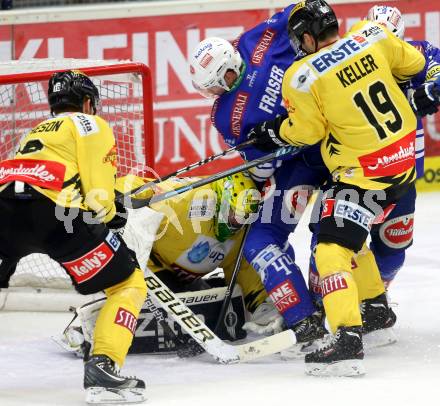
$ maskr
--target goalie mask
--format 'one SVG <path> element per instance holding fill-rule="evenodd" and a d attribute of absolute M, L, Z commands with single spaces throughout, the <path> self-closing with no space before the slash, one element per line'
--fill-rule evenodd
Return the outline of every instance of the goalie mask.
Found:
<path fill-rule="evenodd" d="M 218 241 L 224 242 L 243 227 L 250 219 L 251 215 L 257 213 L 262 194 L 256 188 L 255 184 L 247 173 L 242 172 L 224 178 L 213 183 L 212 188 L 215 192 L 217 196 L 216 203 L 216 215 L 214 220 L 215 234 Z"/>
<path fill-rule="evenodd" d="M 69 108 L 74 108 L 76 110 L 82 111 L 83 102 L 86 98 L 90 99 L 93 111 L 93 114 L 96 114 L 100 99 L 98 90 L 89 77 L 80 71 L 76 70 L 70 70 L 66 71 L 54 73 L 49 80 L 48 91 L 48 98 L 52 115 L 54 111 Z"/>
<path fill-rule="evenodd" d="M 193 85 L 198 92 L 205 97 L 216 97 L 227 91 L 231 90 L 232 86 L 228 86 L 225 80 L 225 75 L 228 70 L 232 70 L 239 78 L 241 73 L 242 59 L 238 51 L 233 47 L 231 43 L 223 39 L 215 37 L 210 37 L 199 43 L 199 44 L 190 56 L 190 73 Z"/>
<path fill-rule="evenodd" d="M 403 18 L 401 12 L 396 7 L 384 6 L 374 6 L 369 10 L 366 18 L 367 20 L 376 22 L 384 26 L 399 38 L 403 40 L 404 38 L 405 27 Z"/>

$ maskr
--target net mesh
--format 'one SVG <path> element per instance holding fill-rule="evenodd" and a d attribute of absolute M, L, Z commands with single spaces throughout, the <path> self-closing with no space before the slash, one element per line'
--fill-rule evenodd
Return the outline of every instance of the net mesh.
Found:
<path fill-rule="evenodd" d="M 71 60 L 42 60 L 19 63 L 0 64 L 0 72 L 7 73 L 8 69 L 13 72 L 46 72 L 44 80 L 32 81 L 14 84 L 0 84 L 0 160 L 12 158 L 17 150 L 20 140 L 35 126 L 50 116 L 47 95 L 47 82 L 54 69 L 91 68 L 87 73 L 99 90 L 101 98 L 101 117 L 108 121 L 113 130 L 117 144 L 118 158 L 118 177 L 130 172 L 145 175 L 146 165 L 146 150 L 144 131 L 144 115 L 148 110 L 145 103 L 153 103 L 144 97 L 142 83 L 146 78 L 139 73 L 125 72 L 128 64 L 124 62 L 117 74 L 95 76 L 93 70 L 95 66 L 110 65 L 105 61 L 91 61 Z M 51 288 L 71 288 L 70 279 L 59 265 L 45 255 L 35 254 L 21 259 L 11 282 L 11 286 L 27 286 Z"/>

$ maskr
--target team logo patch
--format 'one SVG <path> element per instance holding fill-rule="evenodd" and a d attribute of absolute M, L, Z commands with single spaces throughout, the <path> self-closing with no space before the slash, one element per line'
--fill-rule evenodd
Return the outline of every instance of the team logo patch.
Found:
<path fill-rule="evenodd" d="M 389 247 L 396 249 L 400 249 L 408 247 L 411 243 L 413 238 L 413 234 L 414 214 L 410 214 L 408 215 L 402 216 L 388 220 L 380 227 L 380 236 L 383 243 Z"/>
<path fill-rule="evenodd" d="M 113 252 L 105 242 L 103 242 L 81 257 L 72 261 L 61 263 L 78 284 L 82 283 L 92 278 L 104 268 L 114 256 Z"/>
<path fill-rule="evenodd" d="M 269 296 L 273 302 L 278 311 L 283 312 L 299 304 L 301 300 L 292 283 L 290 280 L 286 280 L 277 286 L 269 292 Z"/>
<path fill-rule="evenodd" d="M 193 246 L 190 251 L 189 251 L 187 256 L 189 261 L 192 263 L 199 263 L 203 261 L 208 255 L 210 251 L 210 246 L 209 244 L 206 240 L 205 242 L 201 242 Z"/>
<path fill-rule="evenodd" d="M 322 298 L 329 294 L 339 290 L 347 289 L 348 286 L 346 281 L 342 274 L 338 273 L 329 276 L 321 280 L 320 285 L 321 290 L 322 294 Z"/>
<path fill-rule="evenodd" d="M 334 216 L 337 217 L 343 218 L 358 225 L 368 231 L 369 231 L 373 222 L 375 218 L 374 214 L 368 210 L 357 204 L 352 202 L 341 200 L 337 200 L 334 210 Z"/>
<path fill-rule="evenodd" d="M 360 164 L 363 169 L 364 176 L 368 177 L 385 176 L 392 176 L 403 173 L 412 168 L 415 163 L 415 141 L 416 131 L 414 131 L 392 144 L 379 150 L 363 156 L 358 157 Z"/>
<path fill-rule="evenodd" d="M 137 318 L 129 311 L 121 307 L 119 307 L 115 318 L 114 323 L 118 325 L 127 328 L 134 336 L 136 330 Z"/>
<path fill-rule="evenodd" d="M 16 159 L 14 160 L 5 160 L 0 163 L 0 184 L 2 184 L 17 180 L 33 185 L 40 186 L 48 189 L 60 191 L 62 189 L 66 168 L 63 164 L 53 161 L 26 159 Z"/>

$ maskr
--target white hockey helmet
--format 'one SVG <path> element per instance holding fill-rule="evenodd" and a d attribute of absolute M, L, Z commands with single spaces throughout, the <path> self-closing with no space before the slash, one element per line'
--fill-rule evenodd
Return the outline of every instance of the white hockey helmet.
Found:
<path fill-rule="evenodd" d="M 367 20 L 376 22 L 384 26 L 393 33 L 399 38 L 403 40 L 404 36 L 405 27 L 403 18 L 401 13 L 399 9 L 395 7 L 387 6 L 379 6 L 375 5 L 368 12 L 367 16 Z"/>
<path fill-rule="evenodd" d="M 190 57 L 190 72 L 193 85 L 198 92 L 206 97 L 214 97 L 219 95 L 226 91 L 231 90 L 225 80 L 224 76 L 228 70 L 232 70 L 239 76 L 242 63 L 242 59 L 238 51 L 233 47 L 231 43 L 221 38 L 213 37 L 209 37 L 198 44 Z"/>

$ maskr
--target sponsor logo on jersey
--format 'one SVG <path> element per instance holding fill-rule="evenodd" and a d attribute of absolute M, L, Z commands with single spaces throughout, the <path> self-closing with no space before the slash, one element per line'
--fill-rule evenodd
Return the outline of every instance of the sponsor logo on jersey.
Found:
<path fill-rule="evenodd" d="M 213 59 L 213 57 L 210 53 L 206 53 L 200 61 L 199 64 L 204 68 L 206 68 L 210 63 Z"/>
<path fill-rule="evenodd" d="M 131 312 L 121 307 L 120 306 L 117 312 L 114 322 L 114 323 L 118 325 L 126 328 L 134 335 L 136 329 L 137 319 Z"/>
<path fill-rule="evenodd" d="M 328 70 L 334 67 L 339 65 L 348 59 L 352 56 L 362 51 L 365 46 L 368 45 L 368 42 L 361 42 L 351 37 L 346 39 L 338 41 L 336 46 L 331 47 L 329 51 L 323 51 L 318 53 L 318 55 L 310 59 L 309 62 L 314 68 L 318 73 L 322 74 Z"/>
<path fill-rule="evenodd" d="M 80 136 L 88 136 L 99 132 L 99 128 L 97 123 L 94 117 L 89 115 L 81 114 L 72 114 L 71 117 L 77 129 Z"/>
<path fill-rule="evenodd" d="M 111 148 L 108 152 L 103 159 L 103 163 L 109 163 L 113 166 L 116 167 L 117 165 L 117 149 L 116 145 L 115 145 L 111 147 Z"/>
<path fill-rule="evenodd" d="M 215 213 L 216 200 L 212 198 L 207 197 L 200 199 L 192 199 L 188 213 L 188 219 L 210 219 L 214 217 Z"/>
<path fill-rule="evenodd" d="M 363 169 L 363 173 L 365 177 L 388 176 L 398 175 L 405 172 L 413 167 L 415 163 L 415 130 L 404 137 L 392 144 L 377 151 L 359 157 L 359 162 Z"/>
<path fill-rule="evenodd" d="M 410 214 L 408 215 L 400 216 L 389 220 L 384 223 L 380 228 L 380 236 L 383 243 L 389 247 L 396 249 L 400 249 L 408 247 L 411 243 L 413 238 L 413 234 L 414 214 Z"/>
<path fill-rule="evenodd" d="M 242 120 L 249 98 L 249 93 L 243 92 L 238 92 L 238 93 L 233 104 L 230 122 L 231 127 L 231 131 L 234 136 L 238 138 L 241 134 L 242 124 Z"/>
<path fill-rule="evenodd" d="M 271 69 L 269 79 L 265 88 L 262 96 L 258 106 L 259 109 L 268 113 L 273 114 L 275 108 L 278 108 L 280 104 L 280 98 L 282 82 L 284 74 L 284 70 L 275 65 L 273 65 Z"/>
<path fill-rule="evenodd" d="M 252 53 L 251 60 L 252 65 L 260 66 L 262 64 L 264 57 L 266 53 L 270 47 L 273 40 L 276 34 L 275 30 L 267 28 L 263 33 L 256 45 Z"/>
<path fill-rule="evenodd" d="M 269 296 L 273 302 L 278 311 L 283 312 L 295 306 L 301 302 L 301 300 L 292 283 L 290 280 L 286 280 L 278 285 L 273 289 L 269 292 Z"/>
<path fill-rule="evenodd" d="M 187 255 L 188 260 L 192 263 L 199 263 L 203 261 L 208 255 L 210 252 L 210 247 L 209 242 L 205 241 L 197 244 L 193 246 Z"/>
<path fill-rule="evenodd" d="M 347 289 L 348 286 L 346 281 L 344 277 L 341 273 L 337 273 L 329 276 L 321 280 L 320 285 L 322 297 L 324 297 L 329 294 L 339 290 Z"/>
<path fill-rule="evenodd" d="M 49 189 L 58 191 L 62 190 L 66 167 L 61 163 L 53 161 L 26 159 L 16 159 L 14 160 L 5 160 L 0 163 L 0 184 L 2 184 L 17 180 L 33 185 L 43 187 Z"/>
<path fill-rule="evenodd" d="M 103 269 L 109 262 L 113 258 L 114 254 L 108 245 L 104 242 L 103 242 L 79 258 L 72 261 L 61 263 L 78 284 L 82 283 L 93 277 Z"/>
<path fill-rule="evenodd" d="M 369 231 L 373 222 L 375 217 L 373 213 L 359 205 L 350 201 L 338 200 L 336 203 L 334 210 L 334 216 L 337 217 L 346 219 L 358 225 L 368 231 Z"/>
<path fill-rule="evenodd" d="M 323 203 L 323 206 L 321 215 L 321 219 L 328 217 L 332 215 L 335 202 L 335 199 L 325 199 Z"/>

